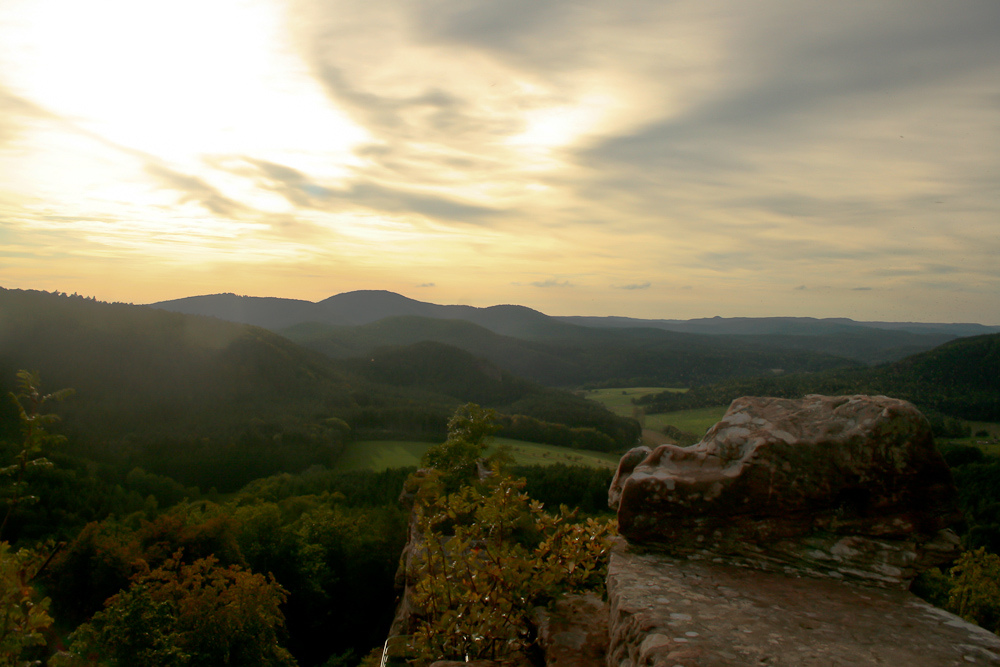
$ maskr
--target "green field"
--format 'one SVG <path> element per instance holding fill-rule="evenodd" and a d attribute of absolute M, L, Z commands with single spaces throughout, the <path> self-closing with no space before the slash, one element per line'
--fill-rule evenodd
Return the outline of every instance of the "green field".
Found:
<path fill-rule="evenodd" d="M 668 413 L 645 415 L 640 419 L 644 429 L 662 431 L 665 426 L 672 425 L 682 430 L 701 436 L 723 416 L 728 406 L 713 407 L 685 410 Z M 635 407 L 631 402 L 633 398 L 668 391 L 680 393 L 688 390 L 679 388 L 647 387 L 622 388 L 589 390 L 582 394 L 587 398 L 601 403 L 620 416 L 633 417 Z"/>
<path fill-rule="evenodd" d="M 420 458 L 435 443 L 403 441 L 360 441 L 349 444 L 336 468 L 344 471 L 369 469 L 377 471 L 393 468 L 419 466 Z M 616 468 L 620 457 L 616 455 L 585 451 L 502 438 L 494 438 L 490 449 L 502 444 L 510 446 L 515 462 L 520 465 L 548 465 L 559 463 L 592 467 Z"/>
<path fill-rule="evenodd" d="M 985 454 L 993 456 L 1000 455 L 1000 424 L 987 422 L 965 422 L 970 428 L 973 434 L 970 438 L 940 438 L 939 441 L 946 441 L 954 444 L 969 445 L 975 446 L 982 450 Z M 976 436 L 975 434 L 986 430 L 988 435 L 984 436 Z"/>
<path fill-rule="evenodd" d="M 656 394 L 666 391 L 681 393 L 688 391 L 682 388 L 648 387 L 633 387 L 631 388 L 610 388 L 590 390 L 581 393 L 582 397 L 601 403 L 611 411 L 621 416 L 632 417 L 634 405 L 630 402 L 635 398 L 651 394 Z"/>
<path fill-rule="evenodd" d="M 699 408 L 645 416 L 645 428 L 653 430 L 662 431 L 665 426 L 672 425 L 681 430 L 701 436 L 712 426 L 720 420 L 729 406 L 715 406 L 717 407 Z"/>

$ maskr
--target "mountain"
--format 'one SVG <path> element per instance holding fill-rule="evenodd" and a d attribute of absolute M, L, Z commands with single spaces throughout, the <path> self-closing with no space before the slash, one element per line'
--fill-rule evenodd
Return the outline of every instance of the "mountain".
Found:
<path fill-rule="evenodd" d="M 75 398 L 55 408 L 64 417 L 61 429 L 70 437 L 63 454 L 102 461 L 127 471 L 136 466 L 205 488 L 234 489 L 254 478 L 280 470 L 297 471 L 314 464 L 332 465 L 348 438 L 396 437 L 437 440 L 444 437 L 447 421 L 458 405 L 473 400 L 509 413 L 549 421 L 550 443 L 613 450 L 633 444 L 639 426 L 567 392 L 546 388 L 500 370 L 485 360 L 451 346 L 429 343 L 383 349 L 356 360 L 335 360 L 260 327 L 127 304 L 109 304 L 66 294 L 0 289 L 0 382 L 12 389 L 17 369 L 38 371 L 46 389 L 75 388 Z M 0 443 L 18 441 L 18 421 L 10 400 L 0 402 Z M 573 432 L 582 428 L 598 428 L 603 436 Z"/>
<path fill-rule="evenodd" d="M 499 335 L 525 340 L 576 344 L 581 341 L 593 344 L 603 340 L 614 347 L 625 330 L 634 330 L 629 339 L 632 343 L 638 335 L 651 340 L 651 330 L 716 337 L 714 344 L 752 349 L 815 352 L 869 364 L 891 361 L 934 347 L 957 337 L 997 332 L 1000 328 L 973 324 L 858 322 L 844 318 L 707 318 L 691 320 L 650 320 L 620 317 L 552 317 L 523 306 L 503 305 L 482 308 L 460 305 L 440 305 L 418 301 L 391 292 L 367 290 L 338 294 L 317 303 L 288 299 L 249 297 L 228 294 L 193 297 L 156 303 L 152 307 L 183 313 L 208 315 L 278 331 L 310 323 L 341 327 L 369 325 L 387 318 L 412 317 L 470 322 Z M 568 383 L 580 380 L 581 372 L 534 375 L 545 382 Z M 343 356 L 347 350 L 334 350 L 342 334 L 333 334 L 323 346 L 333 356 Z M 287 334 L 316 346 L 317 337 L 307 339 L 300 330 Z M 463 349 L 474 350 L 454 341 Z"/>
<path fill-rule="evenodd" d="M 94 460 L 124 473 L 135 467 L 174 478 L 185 484 L 230 491 L 256 478 L 278 471 L 299 471 L 311 465 L 331 465 L 338 457 L 349 433 L 343 424 L 330 419 L 349 412 L 360 394 L 377 394 L 326 358 L 265 329 L 138 306 L 102 303 L 80 297 L 0 288 L 0 383 L 12 389 L 16 370 L 38 371 L 45 390 L 73 387 L 76 395 L 53 409 L 63 417 L 60 429 L 69 440 L 49 456 Z M 20 438 L 12 402 L 0 401 L 0 441 L 15 442 Z"/>
<path fill-rule="evenodd" d="M 392 292 L 375 290 L 362 290 L 335 295 L 317 303 L 288 299 L 239 296 L 232 294 L 198 296 L 149 304 L 154 308 L 189 314 L 208 315 L 231 321 L 258 326 L 276 331 L 304 323 L 320 323 L 335 326 L 361 326 L 390 317 L 415 316 L 436 319 L 461 320 L 474 323 L 498 334 L 527 339 L 544 339 L 566 335 L 586 328 L 562 322 L 526 307 L 513 305 L 501 305 L 484 308 L 461 305 L 440 305 L 413 300 Z"/>
<path fill-rule="evenodd" d="M 641 319 L 622 317 L 601 317 L 559 316 L 559 320 L 584 326 L 614 328 L 629 327 L 653 327 L 673 331 L 714 335 L 824 335 L 837 334 L 866 329 L 897 331 L 915 334 L 936 334 L 949 336 L 953 338 L 1000 332 L 1000 327 L 969 323 L 934 323 L 855 321 L 848 318 L 774 317 L 751 318 L 743 317 L 726 318 L 719 317 L 684 320 L 656 319 Z"/>
<path fill-rule="evenodd" d="M 0 289 L 0 377 L 12 378 L 18 368 L 39 371 L 47 388 L 74 387 L 78 397 L 65 405 L 65 414 L 105 432 L 139 430 L 210 434 L 226 431 L 229 419 L 291 414 L 298 416 L 317 415 L 347 404 L 352 380 L 322 356 L 267 330 L 204 317 L 196 317 L 124 304 L 109 304 L 76 297 L 33 291 Z"/>
<path fill-rule="evenodd" d="M 683 321 L 679 320 L 644 320 L 616 317 L 558 317 L 561 321 L 599 328 L 652 327 L 669 331 L 692 333 L 735 338 L 751 344 L 778 349 L 810 350 L 844 357 L 868 364 L 875 364 L 893 361 L 927 350 L 959 337 L 1000 332 L 1000 327 L 989 327 L 977 324 L 960 324 L 859 322 L 844 318 L 829 318 L 825 319 L 786 317 L 754 318 L 707 318 Z"/>
<path fill-rule="evenodd" d="M 647 412 L 662 412 L 685 408 L 727 404 L 737 397 L 751 395 L 796 398 L 810 393 L 831 394 L 882 394 L 909 400 L 925 411 L 973 421 L 1000 421 L 1000 334 L 989 334 L 955 340 L 896 362 L 870 368 L 826 371 L 822 373 L 771 378 L 742 379 L 694 389 L 686 394 L 661 394 L 645 399 Z"/>
<path fill-rule="evenodd" d="M 464 402 L 474 402 L 496 408 L 500 414 L 501 434 L 525 440 L 600 451 L 620 451 L 633 445 L 641 433 L 635 420 L 619 417 L 598 404 L 564 391 L 543 386 L 504 371 L 483 358 L 446 344 L 424 341 L 412 345 L 381 348 L 363 357 L 344 360 L 344 367 L 371 381 L 398 387 L 415 387 Z"/>
<path fill-rule="evenodd" d="M 388 317 L 359 327 L 338 327 L 314 323 L 300 325 L 279 331 L 298 343 L 336 358 L 368 355 L 381 347 L 409 345 L 423 341 L 445 343 L 485 358 L 504 370 L 549 386 L 573 386 L 616 379 L 641 384 L 685 386 L 715 382 L 734 377 L 790 372 L 814 371 L 857 365 L 841 357 L 804 350 L 787 350 L 765 347 L 731 338 L 720 338 L 650 329 L 597 329 L 542 321 L 535 327 L 536 339 L 524 339 L 502 335 L 468 321 L 435 319 L 415 316 Z M 493 314 L 505 306 L 485 310 Z M 525 322 L 529 317 L 518 321 L 522 330 Z"/>
<path fill-rule="evenodd" d="M 335 358 L 365 356 L 382 347 L 404 346 L 426 341 L 448 344 L 487 359 L 507 371 L 549 385 L 577 375 L 576 365 L 561 358 L 545 345 L 495 333 L 487 328 L 462 320 L 435 319 L 415 316 L 398 316 L 383 319 L 366 325 L 354 327 L 337 327 L 315 323 L 298 325 L 278 332 L 294 341 Z"/>
<path fill-rule="evenodd" d="M 340 294 L 310 306 L 303 302 L 220 295 L 152 304 L 156 308 L 205 314 L 215 307 L 217 316 L 268 327 L 307 347 L 337 358 L 365 355 L 384 345 L 408 345 L 427 340 L 449 344 L 486 358 L 505 370 L 551 386 L 573 386 L 585 383 L 640 380 L 644 383 L 690 386 L 743 376 L 819 370 L 856 365 L 844 356 L 810 349 L 808 345 L 783 348 L 765 340 L 742 340 L 732 337 L 672 332 L 654 327 L 615 328 L 582 326 L 560 320 L 523 306 L 501 305 L 484 308 L 457 305 L 443 306 L 417 301 L 386 291 L 358 291 Z M 294 326 L 284 326 L 292 316 L 305 318 Z"/>

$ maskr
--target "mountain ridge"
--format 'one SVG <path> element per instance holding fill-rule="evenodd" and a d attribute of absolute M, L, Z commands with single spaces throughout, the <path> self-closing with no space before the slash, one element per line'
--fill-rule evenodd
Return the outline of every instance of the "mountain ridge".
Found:
<path fill-rule="evenodd" d="M 784 316 L 774 317 L 720 317 L 688 319 L 650 319 L 619 316 L 550 316 L 529 307 L 515 304 L 500 304 L 484 307 L 454 304 L 447 305 L 421 301 L 386 290 L 358 290 L 333 295 L 317 302 L 277 297 L 254 297 L 226 293 L 194 296 L 145 304 L 151 307 L 191 314 L 211 315 L 209 305 L 229 316 L 215 315 L 222 319 L 243 318 L 235 321 L 274 329 L 311 321 L 345 325 L 362 325 L 390 316 L 415 315 L 440 319 L 462 319 L 478 323 L 499 333 L 513 334 L 495 329 L 487 323 L 499 313 L 519 313 L 522 317 L 541 318 L 573 325 L 595 328 L 656 328 L 688 333 L 732 334 L 823 333 L 861 328 L 947 334 L 957 337 L 1000 332 L 1000 327 L 973 323 L 861 321 L 841 317 L 825 318 Z M 292 317 L 300 318 L 289 324 L 274 323 L 270 320 Z M 269 305 L 279 312 L 272 314 L 264 310 Z"/>
<path fill-rule="evenodd" d="M 740 347 L 784 353 L 794 352 L 827 355 L 870 365 L 895 361 L 963 336 L 1000 331 L 1000 327 L 989 327 L 978 324 L 859 322 L 846 318 L 775 317 L 759 318 L 702 318 L 690 320 L 654 320 L 618 317 L 550 316 L 528 307 L 510 304 L 481 307 L 427 303 L 385 290 L 361 290 L 337 294 L 317 302 L 271 297 L 244 297 L 233 294 L 207 295 L 154 303 L 150 307 L 194 314 L 208 315 L 262 327 L 291 337 L 298 342 L 336 357 L 368 351 L 338 338 L 353 337 L 343 331 L 330 333 L 326 341 L 306 337 L 302 332 L 312 326 L 317 332 L 326 327 L 367 327 L 390 318 L 409 317 L 468 322 L 511 340 L 504 343 L 508 360 L 513 359 L 511 350 L 518 347 L 526 360 L 542 354 L 558 367 L 550 350 L 527 349 L 523 343 L 548 342 L 568 346 L 602 347 L 614 349 L 616 345 L 654 345 L 671 339 L 678 345 L 683 341 L 689 348 L 719 346 L 728 349 Z M 549 383 L 569 384 L 594 380 L 578 372 L 564 372 L 553 375 L 534 374 L 533 379 Z M 454 333 L 435 339 L 481 355 L 485 341 L 459 343 Z M 525 360 L 506 369 L 531 376 L 532 365 Z M 412 344 L 420 340 L 397 338 L 382 344 Z M 503 366 L 498 356 L 489 357 Z"/>

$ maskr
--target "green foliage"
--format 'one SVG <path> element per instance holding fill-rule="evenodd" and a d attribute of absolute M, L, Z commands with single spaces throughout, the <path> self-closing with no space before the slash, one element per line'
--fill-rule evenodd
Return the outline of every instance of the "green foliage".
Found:
<path fill-rule="evenodd" d="M 235 510 L 234 517 L 239 526 L 239 545 L 253 571 L 272 573 L 290 594 L 284 610 L 289 629 L 289 648 L 302 664 L 322 664 L 333 653 L 342 654 L 351 650 L 362 652 L 383 640 L 391 619 L 394 597 L 394 575 L 405 539 L 405 517 L 397 506 L 377 508 L 347 508 L 340 505 L 335 495 L 290 497 L 278 502 L 261 502 L 243 505 Z"/>
<path fill-rule="evenodd" d="M 791 372 L 850 366 L 854 362 L 828 353 L 827 346 L 811 346 L 819 337 L 802 336 L 799 345 L 775 344 L 771 336 L 750 337 L 693 335 L 646 328 L 598 328 L 571 325 L 517 307 L 501 306 L 480 312 L 480 326 L 456 320 L 434 320 L 424 317 L 391 317 L 359 327 L 298 326 L 282 331 L 292 339 L 331 356 L 368 358 L 385 346 L 396 347 L 434 341 L 451 345 L 486 359 L 510 372 L 550 386 L 566 386 L 604 382 L 611 378 L 635 378 L 620 386 L 651 385 L 688 386 L 738 377 L 768 374 L 776 367 Z M 461 400 L 486 400 L 482 397 L 468 396 Z M 847 343 L 844 353 L 859 346 Z"/>
<path fill-rule="evenodd" d="M 964 545 L 967 549 L 976 549 L 982 546 L 992 553 L 1000 553 L 1000 461 L 994 457 L 987 457 L 981 462 L 969 462 L 951 470 L 958 491 L 959 503 L 965 517 L 966 529 L 963 539 Z"/>
<path fill-rule="evenodd" d="M 750 395 L 797 398 L 810 393 L 833 394 L 882 394 L 909 400 L 933 418 L 936 414 L 976 421 L 1000 421 L 1000 333 L 959 339 L 891 364 L 865 369 L 834 370 L 825 372 L 729 381 L 709 386 L 696 387 L 684 394 L 665 392 L 636 399 L 636 404 L 645 406 L 647 414 L 718 405 L 726 405 L 737 397 Z M 937 427 L 939 433 L 953 437 L 966 437 L 965 427 L 940 417 Z"/>
<path fill-rule="evenodd" d="M 53 621 L 48 612 L 49 602 L 47 598 L 40 599 L 30 582 L 38 571 L 42 561 L 38 554 L 24 548 L 14 553 L 8 543 L 0 541 L 0 667 L 27 667 L 33 663 L 28 656 L 32 649 L 45 644 L 44 632 L 50 627 Z"/>
<path fill-rule="evenodd" d="M 948 608 L 964 618 L 996 633 L 1000 633 L 1000 556 L 987 552 L 983 547 L 962 554 L 957 563 L 951 570 L 952 584 L 948 601 Z"/>
<path fill-rule="evenodd" d="M 438 659 L 500 659 L 527 648 L 531 641 L 529 618 L 532 609 L 564 591 L 600 588 L 606 573 L 606 557 L 613 531 L 613 522 L 591 519 L 579 524 L 565 508 L 556 516 L 545 513 L 541 504 L 521 492 L 523 484 L 501 474 L 488 478 L 482 490 L 467 485 L 455 494 L 441 496 L 417 508 L 422 550 L 410 575 L 413 579 L 413 603 L 420 614 L 410 647 L 424 664 Z"/>
<path fill-rule="evenodd" d="M 972 463 L 981 463 L 985 461 L 986 457 L 982 450 L 976 446 L 968 445 L 941 443 L 938 448 L 945 460 L 951 468 L 957 468 Z"/>
<path fill-rule="evenodd" d="M 517 466 L 510 469 L 511 474 L 525 480 L 524 492 L 530 497 L 549 507 L 569 506 L 587 515 L 611 514 L 608 504 L 608 490 L 615 473 L 615 469 L 558 464 L 544 466 Z"/>
<path fill-rule="evenodd" d="M 433 468 L 441 474 L 441 479 L 447 489 L 453 490 L 463 483 L 475 478 L 477 473 L 477 464 L 482 457 L 489 443 L 489 439 L 499 428 L 496 422 L 496 412 L 491 409 L 484 409 L 472 402 L 459 408 L 448 422 L 448 437 L 445 442 L 428 450 L 422 459 L 422 465 Z"/>
<path fill-rule="evenodd" d="M 288 594 L 273 578 L 251 573 L 236 566 L 222 568 L 212 556 L 184 565 L 178 553 L 159 568 L 136 575 L 129 588 L 108 599 L 105 608 L 75 632 L 69 656 L 64 657 L 60 665 L 92 664 L 94 657 L 111 666 L 145 665 L 159 667 L 213 667 L 220 665 L 255 667 L 287 667 L 297 664 L 288 652 L 279 645 L 278 638 L 284 622 L 280 607 Z"/>
<path fill-rule="evenodd" d="M 72 394 L 74 390 L 64 389 L 47 395 L 42 393 L 40 379 L 37 373 L 22 370 L 17 373 L 18 383 L 18 393 L 10 393 L 11 400 L 15 403 L 20 424 L 22 438 L 19 450 L 12 465 L 0 468 L 0 477 L 8 477 L 13 479 L 4 490 L 7 507 L 0 529 L 0 537 L 19 503 L 29 503 L 37 501 L 37 497 L 27 494 L 27 474 L 29 470 L 51 466 L 51 462 L 40 455 L 46 446 L 62 442 L 64 438 L 49 432 L 48 428 L 59 420 L 58 415 L 42 413 L 42 409 L 48 401 L 60 401 Z"/>

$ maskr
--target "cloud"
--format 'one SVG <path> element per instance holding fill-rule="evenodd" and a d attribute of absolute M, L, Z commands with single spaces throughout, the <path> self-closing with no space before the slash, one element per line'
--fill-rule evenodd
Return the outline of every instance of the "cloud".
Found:
<path fill-rule="evenodd" d="M 851 289 L 853 290 L 851 291 L 871 291 L 874 289 L 871 287 L 856 287 Z"/>
<path fill-rule="evenodd" d="M 146 162 L 145 171 L 156 178 L 163 187 L 181 192 L 181 203 L 195 202 L 211 212 L 224 217 L 238 217 L 250 211 L 247 207 L 226 197 L 213 187 L 200 178 L 177 172 L 154 162 Z"/>
<path fill-rule="evenodd" d="M 804 285 L 800 285 L 796 287 L 795 286 L 794 290 L 799 291 L 803 291 L 807 289 L 808 288 Z"/>
<path fill-rule="evenodd" d="M 14 93 L 0 84 L 0 146 L 9 140 L 24 128 L 27 121 L 34 118 L 53 119 L 52 114 L 30 101 Z"/>
<path fill-rule="evenodd" d="M 538 281 L 529 283 L 530 285 L 541 288 L 564 287 L 570 287 L 575 286 L 567 281 L 561 281 L 554 279 L 548 279 L 544 281 Z"/>
<path fill-rule="evenodd" d="M 616 289 L 631 290 L 642 290 L 647 289 L 651 287 L 651 283 L 648 281 L 640 283 L 623 285 L 619 286 L 612 286 Z"/>
<path fill-rule="evenodd" d="M 437 286 L 432 282 L 429 283 L 423 283 L 418 286 L 422 288 L 428 288 Z"/>
<path fill-rule="evenodd" d="M 341 188 L 320 185 L 301 172 L 285 165 L 245 157 L 245 162 L 255 167 L 258 184 L 279 194 L 298 207 L 325 210 L 341 208 L 347 205 L 355 205 L 383 212 L 394 213 L 417 213 L 428 218 L 475 224 L 484 224 L 499 213 L 496 209 L 458 201 L 445 197 L 393 188 L 373 182 L 355 181 Z"/>

